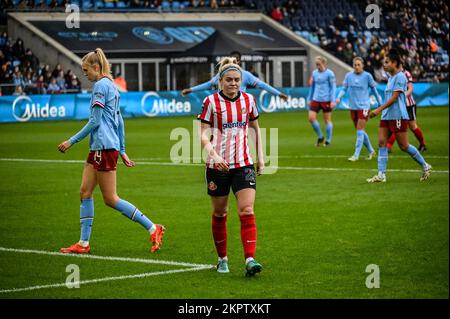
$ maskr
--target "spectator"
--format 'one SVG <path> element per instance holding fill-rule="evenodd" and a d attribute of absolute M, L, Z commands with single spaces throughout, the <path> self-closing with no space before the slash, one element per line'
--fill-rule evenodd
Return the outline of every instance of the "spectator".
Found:
<path fill-rule="evenodd" d="M 61 89 L 56 82 L 56 80 L 55 78 L 51 78 L 50 84 L 48 85 L 47 92 L 49 94 L 57 94 L 61 93 Z"/>
<path fill-rule="evenodd" d="M 280 6 L 276 6 L 278 7 L 274 7 L 271 13 L 271 17 L 278 22 L 281 22 L 283 19 L 283 14 Z"/>
<path fill-rule="evenodd" d="M 59 87 L 62 90 L 66 89 L 66 83 L 64 71 L 61 69 L 59 72 L 58 76 L 56 78 L 56 83 Z"/>
<path fill-rule="evenodd" d="M 46 84 L 44 80 L 44 76 L 42 74 L 38 76 L 38 78 L 35 83 L 37 92 L 37 94 L 46 94 Z"/>
<path fill-rule="evenodd" d="M 23 90 L 23 87 L 21 85 L 17 85 L 15 88 L 13 95 L 17 96 L 26 95 Z"/>
<path fill-rule="evenodd" d="M 121 75 L 121 73 L 118 73 L 116 77 L 114 78 L 114 82 L 119 91 L 123 92 L 127 92 L 127 84 L 125 78 L 124 79 Z"/>

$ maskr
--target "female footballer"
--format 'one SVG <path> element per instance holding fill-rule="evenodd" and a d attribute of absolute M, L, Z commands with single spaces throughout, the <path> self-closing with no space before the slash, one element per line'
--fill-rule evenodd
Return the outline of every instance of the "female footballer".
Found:
<path fill-rule="evenodd" d="M 311 124 L 318 137 L 316 146 L 329 146 L 331 142 L 333 127 L 331 116 L 332 111 L 336 105 L 335 100 L 336 84 L 336 80 L 334 72 L 327 68 L 327 58 L 318 55 L 315 59 L 317 69 L 313 71 L 311 79 L 311 88 L 309 92 L 307 100 L 308 100 L 309 110 L 308 117 Z M 326 127 L 326 141 L 323 135 L 319 122 L 317 120 L 317 115 L 322 109 L 323 113 L 323 116 Z"/>
<path fill-rule="evenodd" d="M 227 57 L 221 60 L 219 64 L 219 85 L 220 91 L 204 98 L 202 113 L 197 117 L 201 122 L 201 142 L 208 155 L 206 162 L 206 182 L 212 205 L 212 233 L 218 257 L 217 272 L 222 273 L 228 273 L 227 242 L 227 229 L 228 197 L 231 188 L 237 200 L 237 207 L 241 225 L 241 238 L 244 250 L 246 276 L 252 276 L 261 271 L 262 267 L 254 258 L 256 249 L 257 231 L 255 222 L 254 207 L 256 188 L 256 175 L 248 144 L 248 126 L 256 132 L 257 164 L 257 175 L 262 174 L 264 163 L 261 141 L 261 135 L 258 122 L 258 112 L 255 98 L 251 95 L 240 91 L 242 76 L 242 71 L 235 58 Z"/>
<path fill-rule="evenodd" d="M 369 88 L 373 92 L 379 105 L 383 104 L 381 98 L 376 89 L 377 84 L 370 73 L 364 71 L 364 60 L 360 57 L 355 57 L 353 60 L 353 65 L 354 71 L 347 73 L 344 79 L 342 90 L 340 91 L 335 103 L 339 104 L 343 96 L 348 92 L 349 96 L 349 105 L 351 118 L 357 131 L 355 150 L 354 154 L 347 159 L 354 162 L 358 160 L 363 145 L 367 148 L 368 152 L 367 160 L 371 160 L 374 155 L 376 154 L 370 142 L 369 137 L 365 131 L 366 123 L 368 119 L 370 109 Z"/>
<path fill-rule="evenodd" d="M 432 167 L 428 164 L 420 153 L 413 145 L 409 144 L 407 132 L 409 118 L 406 107 L 407 79 L 405 75 L 402 71 L 402 63 L 399 53 L 395 50 L 390 50 L 384 60 L 383 65 L 384 69 L 390 76 L 385 91 L 385 103 L 369 113 L 371 118 L 377 116 L 380 112 L 382 113 L 378 135 L 379 139 L 378 174 L 366 180 L 370 183 L 386 182 L 386 170 L 388 158 L 388 153 L 387 144 L 389 132 L 395 133 L 397 142 L 401 150 L 408 153 L 421 166 L 423 171 L 419 181 L 424 181 L 428 179 L 430 175 Z"/>
<path fill-rule="evenodd" d="M 109 63 L 101 49 L 97 48 L 96 50 L 85 55 L 82 59 L 82 69 L 88 80 L 94 83 L 90 106 L 90 117 L 88 123 L 75 135 L 58 146 L 59 151 L 63 153 L 76 143 L 90 135 L 90 151 L 84 167 L 80 191 L 81 204 L 80 209 L 81 234 L 80 241 L 67 248 L 61 248 L 62 253 L 90 253 L 90 247 L 89 242 L 92 228 L 94 213 L 93 194 L 95 187 L 99 184 L 105 204 L 117 210 L 130 219 L 140 224 L 149 232 L 152 243 L 151 252 L 153 253 L 160 249 L 165 229 L 162 225 L 152 223 L 138 208 L 118 196 L 116 190 L 116 166 L 119 153 L 123 162 L 128 167 L 132 167 L 136 164 L 131 161 L 125 152 L 124 124 L 119 107 L 119 94 L 114 84 L 111 76 Z"/>

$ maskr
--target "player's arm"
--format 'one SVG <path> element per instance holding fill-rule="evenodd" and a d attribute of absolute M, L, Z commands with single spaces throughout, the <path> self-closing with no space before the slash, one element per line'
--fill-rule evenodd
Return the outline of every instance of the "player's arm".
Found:
<path fill-rule="evenodd" d="M 257 154 L 257 175 L 261 175 L 264 169 L 265 164 L 264 162 L 264 158 L 262 142 L 261 133 L 258 121 L 258 119 L 254 119 L 249 121 L 249 125 L 255 132 L 255 134 L 251 134 L 251 137 L 255 138 L 253 142 L 256 146 Z"/>
<path fill-rule="evenodd" d="M 58 150 L 63 153 L 68 149 L 74 144 L 82 140 L 96 128 L 100 125 L 101 118 L 103 113 L 103 107 L 96 104 L 92 106 L 93 109 L 90 116 L 88 123 L 76 134 L 67 140 L 58 145 Z"/>
<path fill-rule="evenodd" d="M 118 133 L 120 149 L 119 151 L 123 162 L 127 167 L 131 167 L 135 166 L 135 162 L 129 159 L 129 158 L 125 151 L 125 127 L 123 118 L 120 112 L 118 114 L 118 121 L 119 119 L 118 128 Z"/>
<path fill-rule="evenodd" d="M 330 104 L 331 108 L 334 108 L 336 105 L 336 78 L 334 74 L 335 73 L 331 73 L 329 78 L 330 86 Z"/>
<path fill-rule="evenodd" d="M 182 95 L 183 96 L 184 96 L 192 92 L 200 91 L 204 90 L 208 90 L 217 85 L 219 81 L 219 75 L 217 74 L 210 80 L 206 82 L 200 84 L 191 88 L 183 89 L 181 93 Z"/>
<path fill-rule="evenodd" d="M 342 96 L 343 97 L 347 93 L 348 85 L 348 76 L 346 75 L 344 79 L 342 88 L 339 93 L 336 99 L 336 104 L 340 104 Z"/>
<path fill-rule="evenodd" d="M 407 89 L 406 96 L 408 97 L 412 96 L 413 90 L 413 85 L 411 81 L 410 80 L 407 84 Z"/>
<path fill-rule="evenodd" d="M 250 72 L 246 71 L 247 75 L 247 80 L 249 85 L 254 86 L 267 91 L 272 94 L 280 97 L 281 98 L 286 101 L 288 99 L 287 95 L 281 92 L 267 83 L 259 79 L 252 74 Z"/>
<path fill-rule="evenodd" d="M 312 74 L 311 79 L 311 84 L 307 99 L 308 103 L 310 104 L 314 94 L 315 86 L 314 76 Z"/>
<path fill-rule="evenodd" d="M 201 140 L 202 147 L 206 150 L 207 154 L 212 158 L 214 162 L 217 166 L 219 170 L 224 171 L 228 171 L 229 169 L 229 164 L 219 155 L 217 153 L 214 149 L 212 145 L 210 140 L 211 134 L 211 125 L 204 120 L 201 120 L 200 128 Z"/>
<path fill-rule="evenodd" d="M 383 104 L 382 99 L 376 87 L 377 87 L 377 83 L 376 82 L 372 76 L 371 74 L 369 80 L 369 85 L 376 98 L 378 105 L 381 106 Z"/>
<path fill-rule="evenodd" d="M 378 107 L 372 111 L 371 111 L 369 116 L 372 118 L 376 116 L 385 109 L 389 108 L 391 106 L 396 102 L 400 95 L 403 91 L 394 91 L 391 97 L 383 104 Z"/>

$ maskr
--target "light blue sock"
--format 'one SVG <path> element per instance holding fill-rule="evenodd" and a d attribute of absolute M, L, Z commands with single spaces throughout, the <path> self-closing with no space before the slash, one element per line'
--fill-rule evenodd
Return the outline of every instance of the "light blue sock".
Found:
<path fill-rule="evenodd" d="M 423 167 L 425 166 L 426 162 L 422 155 L 421 154 L 414 146 L 410 144 L 407 149 L 406 152 L 411 155 L 411 156 L 417 163 Z"/>
<path fill-rule="evenodd" d="M 333 126 L 332 122 L 330 122 L 326 124 L 326 133 L 327 137 L 326 142 L 331 143 L 332 136 Z"/>
<path fill-rule="evenodd" d="M 311 124 L 314 130 L 318 136 L 318 138 L 323 138 L 323 135 L 321 129 L 320 124 L 317 120 L 311 123 Z"/>
<path fill-rule="evenodd" d="M 383 173 L 384 174 L 386 173 L 388 158 L 388 151 L 387 147 L 379 147 L 378 162 L 378 169 L 379 173 Z"/>
<path fill-rule="evenodd" d="M 88 199 L 83 199 L 81 200 L 80 209 L 80 213 L 81 233 L 80 240 L 85 241 L 89 241 L 92 229 L 93 220 L 94 216 L 94 207 L 93 198 L 86 198 Z"/>
<path fill-rule="evenodd" d="M 354 157 L 359 158 L 360 153 L 364 142 L 364 131 L 362 130 L 357 130 L 357 136 L 356 140 L 355 149 Z"/>
<path fill-rule="evenodd" d="M 364 134 L 364 145 L 367 149 L 369 153 L 373 153 L 374 151 L 374 149 L 371 144 L 368 134 L 364 131 L 363 130 Z"/>
<path fill-rule="evenodd" d="M 145 228 L 148 230 L 153 226 L 153 223 L 141 212 L 133 205 L 125 200 L 119 199 L 119 200 L 116 204 L 115 209 L 119 211 L 124 215 L 130 219 L 140 224 Z"/>

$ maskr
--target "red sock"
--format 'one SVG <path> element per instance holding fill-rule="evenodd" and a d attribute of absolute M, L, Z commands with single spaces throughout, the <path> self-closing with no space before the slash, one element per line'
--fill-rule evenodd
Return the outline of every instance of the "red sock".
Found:
<path fill-rule="evenodd" d="M 420 145 L 425 145 L 423 134 L 420 128 L 418 126 L 413 132 L 415 136 L 420 143 Z"/>
<path fill-rule="evenodd" d="M 392 133 L 388 140 L 388 148 L 392 148 L 392 147 L 394 144 L 396 140 L 396 136 L 395 133 Z"/>
<path fill-rule="evenodd" d="M 248 214 L 240 216 L 241 228 L 241 238 L 244 250 L 244 254 L 246 259 L 250 257 L 254 257 L 256 249 L 257 232 L 256 227 L 255 218 L 254 214 Z"/>
<path fill-rule="evenodd" d="M 217 253 L 220 258 L 227 256 L 227 225 L 226 223 L 227 219 L 227 215 L 226 215 L 222 217 L 215 216 L 213 213 L 212 220 L 212 229 L 213 237 Z"/>

